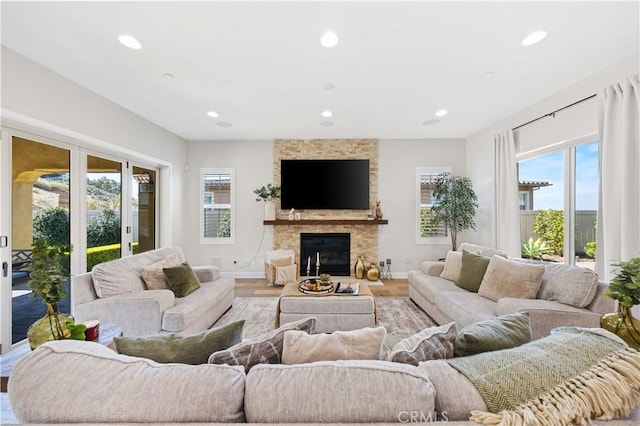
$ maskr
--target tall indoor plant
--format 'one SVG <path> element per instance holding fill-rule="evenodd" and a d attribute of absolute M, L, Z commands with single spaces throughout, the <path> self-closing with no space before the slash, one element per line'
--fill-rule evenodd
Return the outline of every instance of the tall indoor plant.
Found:
<path fill-rule="evenodd" d="M 602 327 L 618 335 L 631 346 L 640 350 L 640 321 L 636 319 L 632 316 L 631 309 L 634 306 L 640 304 L 640 257 L 636 257 L 624 262 L 614 265 L 619 268 L 617 275 L 613 278 L 609 286 L 609 291 L 605 294 L 618 302 L 618 311 L 615 313 L 605 314 L 600 321 Z"/>
<path fill-rule="evenodd" d="M 257 202 L 264 201 L 265 203 L 265 220 L 275 220 L 276 217 L 275 212 L 275 205 L 273 200 L 280 198 L 280 186 L 275 186 L 270 183 L 265 186 L 263 186 L 254 190 L 254 194 L 257 196 L 256 200 Z"/>
<path fill-rule="evenodd" d="M 477 199 L 471 180 L 466 177 L 454 176 L 447 173 L 443 173 L 438 176 L 436 180 L 433 195 L 432 219 L 434 223 L 443 223 L 448 229 L 451 237 L 452 249 L 455 251 L 457 247 L 457 237 L 459 232 L 471 228 L 475 230 L 475 226 L 474 217 L 478 206 Z"/>
<path fill-rule="evenodd" d="M 41 299 L 47 306 L 46 315 L 30 326 L 27 332 L 27 336 L 32 349 L 49 340 L 59 340 L 69 338 L 70 332 L 67 326 L 67 322 L 73 322 L 73 317 L 68 314 L 60 313 L 58 303 L 66 297 L 65 283 L 69 280 L 69 254 L 71 250 L 70 246 L 53 245 L 46 239 L 36 239 L 32 245 L 32 265 L 28 268 L 30 275 L 28 286 L 34 297 Z"/>

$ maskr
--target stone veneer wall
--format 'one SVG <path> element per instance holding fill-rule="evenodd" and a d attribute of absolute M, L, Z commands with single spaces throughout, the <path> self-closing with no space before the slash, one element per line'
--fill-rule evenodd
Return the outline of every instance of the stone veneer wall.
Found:
<path fill-rule="evenodd" d="M 375 209 L 378 185 L 378 139 L 337 139 L 321 140 L 276 140 L 274 144 L 274 172 L 273 181 L 275 185 L 280 185 L 280 160 L 285 159 L 369 159 L 370 169 L 370 210 L 297 210 L 301 215 L 301 219 L 366 219 L 368 214 Z M 299 224 L 294 221 L 289 225 L 274 226 L 274 249 L 293 249 L 296 255 L 296 261 L 300 264 L 300 233 L 351 233 L 351 264 L 354 265 L 358 256 L 362 256 L 365 261 L 378 263 L 378 226 L 372 225 L 311 225 Z M 278 208 L 276 212 L 277 218 L 286 220 L 289 212 Z"/>

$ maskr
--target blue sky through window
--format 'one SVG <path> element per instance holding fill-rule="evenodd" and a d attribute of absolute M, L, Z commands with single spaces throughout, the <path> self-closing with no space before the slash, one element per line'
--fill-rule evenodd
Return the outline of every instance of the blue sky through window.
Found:
<path fill-rule="evenodd" d="M 548 187 L 544 187 L 534 191 L 534 210 L 551 209 L 563 209 L 563 201 L 564 151 L 551 153 L 519 162 L 519 181 L 547 181 L 553 184 Z M 576 210 L 597 210 L 598 196 L 598 142 L 594 142 L 576 146 Z"/>

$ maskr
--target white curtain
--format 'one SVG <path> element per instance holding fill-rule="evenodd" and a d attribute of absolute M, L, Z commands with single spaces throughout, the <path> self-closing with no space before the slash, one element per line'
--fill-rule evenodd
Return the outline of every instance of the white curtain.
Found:
<path fill-rule="evenodd" d="M 600 145 L 600 169 L 599 206 L 597 224 L 597 270 L 601 280 L 608 283 L 615 274 L 613 263 L 640 256 L 640 88 L 640 75 L 634 75 L 621 82 L 608 87 L 598 94 L 598 130 Z"/>
<path fill-rule="evenodd" d="M 507 252 L 513 257 L 521 257 L 520 228 L 520 216 L 518 202 L 518 182 L 514 140 L 512 131 L 508 130 L 494 135 L 496 168 L 495 172 L 496 226 L 496 247 Z"/>

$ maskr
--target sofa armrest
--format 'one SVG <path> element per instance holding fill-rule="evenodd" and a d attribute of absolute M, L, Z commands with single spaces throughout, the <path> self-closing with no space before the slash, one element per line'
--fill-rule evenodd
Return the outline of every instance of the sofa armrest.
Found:
<path fill-rule="evenodd" d="M 596 293 L 593 300 L 586 308 L 587 309 L 595 313 L 603 315 L 611 312 L 615 312 L 616 308 L 615 301 L 609 297 L 605 294 L 609 288 L 609 284 L 602 282 L 598 282 Z"/>
<path fill-rule="evenodd" d="M 171 290 L 146 290 L 144 291 L 130 292 L 106 298 L 102 298 L 92 301 L 75 305 L 73 314 L 77 323 L 92 320 L 98 320 L 102 322 L 115 324 L 119 326 L 125 336 L 138 336 L 160 334 L 162 327 L 163 312 L 174 305 L 175 296 Z"/>
<path fill-rule="evenodd" d="M 192 269 L 200 282 L 209 282 L 214 281 L 220 278 L 220 269 L 215 266 L 193 266 Z"/>
<path fill-rule="evenodd" d="M 590 327 L 599 327 L 599 323 L 601 315 L 590 311 L 584 308 L 578 308 L 552 301 L 537 299 L 529 299 L 503 298 L 498 301 L 496 307 L 496 315 L 503 315 L 518 312 L 528 312 L 532 331 L 532 339 L 537 339 L 549 335 L 551 330 L 556 327 L 567 326 Z"/>
<path fill-rule="evenodd" d="M 433 276 L 439 276 L 442 272 L 444 268 L 444 262 L 440 261 L 424 261 L 421 265 L 421 269 L 425 274 Z"/>

